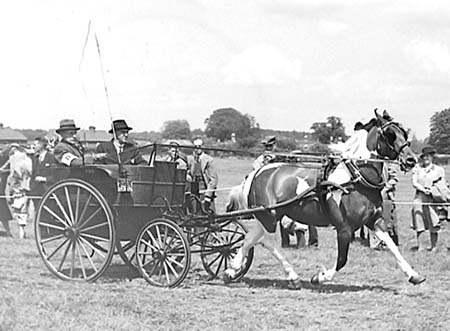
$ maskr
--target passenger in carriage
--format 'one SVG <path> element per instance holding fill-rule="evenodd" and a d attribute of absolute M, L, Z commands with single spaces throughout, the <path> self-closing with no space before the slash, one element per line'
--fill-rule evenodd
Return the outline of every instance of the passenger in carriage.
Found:
<path fill-rule="evenodd" d="M 48 149 L 49 141 L 47 137 L 43 136 L 35 139 L 34 145 L 34 149 L 35 153 L 32 157 L 32 165 L 31 188 L 31 195 L 42 195 L 45 191 L 44 184 L 47 180 L 43 173 L 43 169 L 50 167 L 55 161 L 54 155 Z"/>
<path fill-rule="evenodd" d="M 170 148 L 169 146 L 168 154 L 161 160 L 163 161 L 174 162 L 177 164 L 177 168 L 180 169 L 187 169 L 187 159 L 186 155 L 185 155 L 179 151 L 179 143 L 175 141 L 171 141 L 170 143 L 169 141 Z"/>
<path fill-rule="evenodd" d="M 218 174 L 212 157 L 203 152 L 203 143 L 202 139 L 198 138 L 193 141 L 195 149 L 192 155 L 188 155 L 187 162 L 188 175 L 194 185 L 198 185 L 198 190 L 202 190 L 205 192 L 201 195 L 203 198 L 203 202 L 205 209 L 215 211 L 215 207 L 214 200 L 216 196 L 215 191 L 218 184 Z"/>
<path fill-rule="evenodd" d="M 54 150 L 54 156 L 57 164 L 65 166 L 81 166 L 83 163 L 83 159 L 84 149 L 83 147 L 77 138 L 77 132 L 80 128 L 76 127 L 74 120 L 70 119 L 64 119 L 60 121 L 60 127 L 56 131 L 61 137 L 61 139 L 55 147 Z"/>
<path fill-rule="evenodd" d="M 133 129 L 128 126 L 125 120 L 121 119 L 113 121 L 111 130 L 108 132 L 113 135 L 113 139 L 108 142 L 101 143 L 96 147 L 95 163 L 106 164 L 115 164 L 119 162 L 118 155 L 120 156 L 120 160 L 123 164 L 140 165 L 144 165 L 147 163 L 141 154 L 135 143 L 129 141 L 129 131 Z"/>

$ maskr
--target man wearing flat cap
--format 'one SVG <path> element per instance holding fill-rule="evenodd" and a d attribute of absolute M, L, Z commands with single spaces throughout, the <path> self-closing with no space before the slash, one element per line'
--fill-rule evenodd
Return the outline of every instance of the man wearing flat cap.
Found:
<path fill-rule="evenodd" d="M 203 140 L 197 137 L 193 142 L 195 148 L 193 154 L 188 156 L 187 160 L 188 168 L 188 174 L 194 184 L 198 184 L 198 190 L 204 190 L 203 201 L 205 209 L 214 211 L 215 209 L 214 203 L 215 193 L 218 183 L 218 174 L 212 157 L 203 152 Z"/>
<path fill-rule="evenodd" d="M 74 120 L 70 119 L 64 119 L 60 121 L 60 127 L 56 131 L 61 137 L 60 142 L 55 146 L 53 154 L 55 159 L 58 164 L 65 166 L 79 166 L 83 164 L 83 159 L 84 149 L 80 142 L 78 141 L 77 136 L 77 132 L 80 128 L 76 126 Z"/>
<path fill-rule="evenodd" d="M 270 153 L 274 152 L 275 147 L 276 143 L 276 137 L 274 136 L 270 136 L 261 142 L 265 149 L 264 153 L 259 156 L 253 163 L 253 170 L 257 170 L 266 164 L 270 162 L 274 157 L 274 155 Z"/>
<path fill-rule="evenodd" d="M 132 128 L 128 126 L 125 120 L 121 119 L 113 121 L 111 130 L 108 132 L 113 135 L 113 139 L 108 142 L 101 143 L 97 146 L 95 163 L 106 164 L 113 164 L 119 162 L 119 156 L 121 164 L 142 165 L 146 164 L 146 162 L 141 155 L 139 150 L 135 144 L 129 141 L 128 134 Z"/>

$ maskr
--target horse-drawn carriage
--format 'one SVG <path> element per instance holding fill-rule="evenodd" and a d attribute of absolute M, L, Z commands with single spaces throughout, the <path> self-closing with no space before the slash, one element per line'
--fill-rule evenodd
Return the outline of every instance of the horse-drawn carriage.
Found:
<path fill-rule="evenodd" d="M 182 283 L 189 270 L 192 253 L 199 253 L 205 270 L 213 278 L 226 269 L 242 243 L 245 235 L 245 226 L 231 216 L 225 215 L 218 217 L 203 209 L 199 196 L 187 191 L 186 170 L 178 169 L 175 162 L 155 161 L 157 145 L 153 145 L 153 149 L 148 166 L 107 165 L 88 165 L 80 167 L 51 167 L 46 169 L 48 187 L 40 202 L 36 212 L 35 234 L 38 250 L 47 268 L 56 276 L 65 280 L 76 280 L 93 281 L 99 278 L 109 266 L 114 255 L 118 254 L 129 267 L 139 272 L 153 286 L 174 287 Z M 245 260 L 245 266 L 235 279 L 240 278 L 249 270 L 253 257 L 253 249 Z"/>

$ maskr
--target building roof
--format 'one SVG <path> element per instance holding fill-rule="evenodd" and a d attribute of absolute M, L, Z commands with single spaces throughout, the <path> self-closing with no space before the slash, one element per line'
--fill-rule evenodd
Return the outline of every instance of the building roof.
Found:
<path fill-rule="evenodd" d="M 92 126 L 87 130 L 82 129 L 78 131 L 77 135 L 79 140 L 83 143 L 84 142 L 91 143 L 104 142 L 109 141 L 112 139 L 112 135 L 107 132 L 108 131 L 100 130 L 96 130 L 96 128 Z M 52 129 L 47 132 L 47 137 L 51 139 L 53 137 L 58 136 L 55 130 L 53 129 Z"/>
<path fill-rule="evenodd" d="M 21 133 L 20 132 L 7 127 L 3 127 L 3 124 L 0 123 L 0 141 L 9 141 L 26 142 L 27 138 Z"/>
<path fill-rule="evenodd" d="M 112 135 L 105 131 L 101 130 L 96 130 L 96 128 L 92 126 L 87 130 L 80 130 L 78 133 L 78 137 L 81 142 L 104 142 L 109 141 L 112 139 Z"/>

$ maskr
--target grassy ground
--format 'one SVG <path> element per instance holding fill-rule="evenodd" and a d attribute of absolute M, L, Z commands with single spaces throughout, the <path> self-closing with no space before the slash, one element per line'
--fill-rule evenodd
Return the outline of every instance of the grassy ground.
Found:
<path fill-rule="evenodd" d="M 302 250 L 282 249 L 301 276 L 303 288 L 298 291 L 289 290 L 283 274 L 275 259 L 261 247 L 256 248 L 254 264 L 242 282 L 226 286 L 219 280 L 208 281 L 198 257 L 194 257 L 190 273 L 181 287 L 170 290 L 151 287 L 143 280 L 134 276 L 117 258 L 104 276 L 93 284 L 64 282 L 52 276 L 39 257 L 32 234 L 32 225 L 27 229 L 30 239 L 22 240 L 0 237 L 0 330 L 123 330 L 297 330 L 301 329 L 316 330 L 381 329 L 390 330 L 447 330 L 450 324 L 450 255 L 445 248 L 450 245 L 450 236 L 446 229 L 441 233 L 440 249 L 437 253 L 411 251 L 414 241 L 414 234 L 410 229 L 410 206 L 403 205 L 398 207 L 401 247 L 405 257 L 417 270 L 427 276 L 427 282 L 419 286 L 411 286 L 388 252 L 371 251 L 357 243 L 351 245 L 348 263 L 331 284 L 315 288 L 309 282 L 310 277 L 324 266 L 331 267 L 335 258 L 335 232 L 330 228 L 319 229 L 320 249 L 307 248 Z M 236 159 L 219 161 L 220 187 L 238 184 L 250 168 L 250 161 Z M 397 199 L 404 201 L 412 200 L 410 177 L 401 177 Z M 220 193 L 217 209 L 223 208 L 225 195 Z M 279 235 L 272 235 L 271 238 L 279 248 Z"/>

